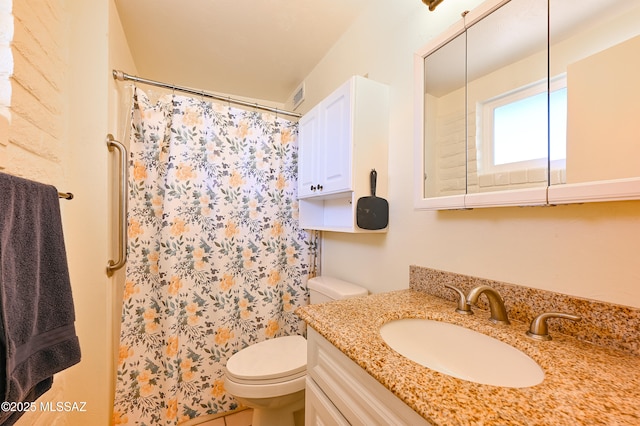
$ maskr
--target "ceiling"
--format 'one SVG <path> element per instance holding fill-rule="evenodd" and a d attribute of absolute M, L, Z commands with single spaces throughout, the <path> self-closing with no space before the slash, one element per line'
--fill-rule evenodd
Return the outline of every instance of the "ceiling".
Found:
<path fill-rule="evenodd" d="M 280 103 L 285 103 L 297 87 L 365 8 L 368 0 L 118 0 L 114 0 L 137 68 L 137 76 L 168 83 L 213 92 Z M 121 70 L 133 75 L 132 70 Z"/>
<path fill-rule="evenodd" d="M 425 63 L 429 73 L 429 79 L 425 83 L 427 92 L 438 97 L 445 95 L 464 86 L 467 81 L 471 81 L 540 52 L 546 52 L 548 39 L 553 44 L 559 43 L 566 38 L 575 36 L 577 30 L 583 31 L 587 28 L 595 27 L 624 14 L 637 7 L 637 2 L 625 0 L 556 0 L 551 5 L 551 14 L 549 18 L 549 35 L 547 31 L 547 4 L 538 0 L 521 0 L 508 3 L 485 18 L 469 28 L 467 38 L 459 37 L 447 43 L 446 48 L 435 44 Z M 546 60 L 539 63 L 541 67 L 546 67 Z M 602 40 L 606 46 L 607 39 Z"/>

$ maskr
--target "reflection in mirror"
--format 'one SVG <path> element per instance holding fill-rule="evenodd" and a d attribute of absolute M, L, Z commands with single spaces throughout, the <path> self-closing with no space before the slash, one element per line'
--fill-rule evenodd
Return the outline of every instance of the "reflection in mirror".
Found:
<path fill-rule="evenodd" d="M 416 207 L 430 209 L 468 208 L 513 205 L 538 205 L 640 199 L 640 0 L 486 0 L 416 54 L 416 135 Z"/>
<path fill-rule="evenodd" d="M 465 95 L 466 82 L 465 77 L 465 34 L 462 33 L 435 51 L 429 54 L 424 60 L 425 89 L 424 108 L 424 133 L 425 137 L 424 162 L 424 198 L 466 194 L 466 190 Z"/>
<path fill-rule="evenodd" d="M 566 179 L 552 179 L 551 184 L 588 182 L 640 176 L 640 101 L 640 2 L 628 0 L 550 0 L 550 73 L 552 77 L 564 77 L 567 89 L 566 126 Z M 550 118 L 552 127 L 563 120 L 563 114 L 557 114 L 552 103 Z"/>
<path fill-rule="evenodd" d="M 547 2 L 539 0 L 512 0 L 467 29 L 467 86 L 468 186 L 467 193 L 490 192 L 548 186 L 548 141 L 547 14 Z"/>

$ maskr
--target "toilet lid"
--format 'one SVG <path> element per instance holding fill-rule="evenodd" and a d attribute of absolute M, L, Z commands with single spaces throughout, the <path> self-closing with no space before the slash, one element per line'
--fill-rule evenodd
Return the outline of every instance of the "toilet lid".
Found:
<path fill-rule="evenodd" d="M 253 381 L 262 380 L 270 380 L 278 378 L 288 378 L 306 374 L 307 348 L 307 343 L 304 337 L 298 335 L 274 338 L 247 347 L 233 355 L 226 364 L 227 374 L 236 379 Z"/>

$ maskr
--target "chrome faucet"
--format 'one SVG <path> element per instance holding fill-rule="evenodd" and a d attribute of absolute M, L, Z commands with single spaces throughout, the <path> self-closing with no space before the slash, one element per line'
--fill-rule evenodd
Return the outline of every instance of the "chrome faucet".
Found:
<path fill-rule="evenodd" d="M 578 316 L 564 313 L 556 312 L 550 312 L 548 313 L 544 313 L 539 315 L 531 322 L 529 331 L 526 332 L 526 335 L 532 339 L 544 341 L 551 340 L 551 337 L 548 332 L 548 328 L 546 320 L 549 318 L 559 318 L 568 319 L 576 321 L 580 321 L 582 319 Z"/>
<path fill-rule="evenodd" d="M 507 314 L 503 299 L 497 291 L 491 287 L 486 285 L 481 285 L 472 289 L 467 296 L 466 303 L 469 305 L 476 305 L 481 294 L 484 293 L 488 298 L 491 315 L 489 320 L 497 324 L 502 324 L 506 325 L 510 324 Z"/>

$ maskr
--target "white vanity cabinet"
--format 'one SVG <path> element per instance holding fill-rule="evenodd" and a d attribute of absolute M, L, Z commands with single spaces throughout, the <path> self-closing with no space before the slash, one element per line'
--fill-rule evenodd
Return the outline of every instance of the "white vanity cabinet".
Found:
<path fill-rule="evenodd" d="M 308 370 L 306 391 L 305 422 L 306 426 L 331 424 L 340 425 L 409 425 L 413 426 L 429 425 L 429 423 L 323 337 L 312 328 L 308 328 L 308 355 L 307 366 Z"/>
<path fill-rule="evenodd" d="M 369 175 L 373 168 L 377 171 L 378 178 L 376 195 L 382 197 L 386 196 L 388 135 L 388 86 L 360 76 L 354 76 L 318 104 L 300 119 L 299 132 L 298 194 L 301 226 L 306 229 L 346 232 L 382 232 L 386 231 L 369 231 L 358 228 L 356 224 L 356 207 L 358 198 L 371 195 Z"/>

